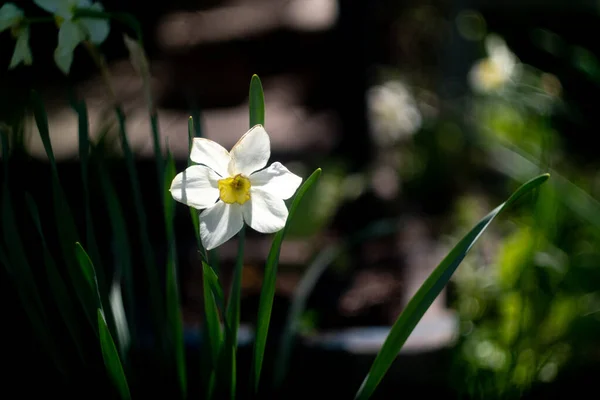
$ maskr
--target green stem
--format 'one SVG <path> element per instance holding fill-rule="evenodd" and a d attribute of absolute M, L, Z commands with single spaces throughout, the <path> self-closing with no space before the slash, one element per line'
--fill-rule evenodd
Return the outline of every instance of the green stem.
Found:
<path fill-rule="evenodd" d="M 226 362 L 231 362 L 230 367 L 230 391 L 231 399 L 235 399 L 236 391 L 236 358 L 238 342 L 238 334 L 240 319 L 241 297 L 241 289 L 245 242 L 245 227 L 243 227 L 238 234 L 238 252 L 226 312 L 226 322 L 229 328 L 226 331 L 226 350 L 225 354 L 228 354 Z"/>

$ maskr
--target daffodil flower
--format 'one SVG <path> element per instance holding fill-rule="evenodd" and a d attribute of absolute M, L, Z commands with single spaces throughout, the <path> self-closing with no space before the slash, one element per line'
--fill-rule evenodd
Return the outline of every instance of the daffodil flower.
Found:
<path fill-rule="evenodd" d="M 302 178 L 292 173 L 278 161 L 266 168 L 270 155 L 270 138 L 262 125 L 256 125 L 243 135 L 230 152 L 217 143 L 203 138 L 195 138 L 190 156 L 191 160 L 199 165 L 192 165 L 174 178 L 170 190 L 174 199 L 196 209 L 204 209 L 199 216 L 202 243 L 207 250 L 217 247 L 233 237 L 243 226 L 244 222 L 257 231 L 263 233 L 273 233 L 282 229 L 285 225 L 288 215 L 288 211 L 284 201 L 292 196 L 300 185 Z"/>
<path fill-rule="evenodd" d="M 85 40 L 89 40 L 93 43 L 97 45 L 101 44 L 108 36 L 110 27 L 108 20 L 92 18 L 75 18 L 75 13 L 78 9 L 82 10 L 103 11 L 102 5 L 98 2 L 94 3 L 90 0 L 33 0 L 38 6 L 54 15 L 58 26 L 59 26 L 58 45 L 54 53 L 54 58 L 57 65 L 65 75 L 69 73 L 73 59 L 73 52 L 78 45 Z"/>
<path fill-rule="evenodd" d="M 16 40 L 15 49 L 9 65 L 9 69 L 13 69 L 22 62 L 26 65 L 31 65 L 32 61 L 32 56 L 29 44 L 29 29 L 28 25 L 24 23 L 24 15 L 23 11 L 12 3 L 5 3 L 0 9 L 0 32 L 10 29 L 12 35 Z"/>
<path fill-rule="evenodd" d="M 480 92 L 490 92 L 499 90 L 503 88 L 505 84 L 516 78 L 519 72 L 519 61 L 515 55 L 507 46 L 503 39 L 495 35 L 489 35 L 485 41 L 485 45 L 487 57 L 477 62 L 473 67 L 469 73 L 469 80 L 473 88 Z"/>

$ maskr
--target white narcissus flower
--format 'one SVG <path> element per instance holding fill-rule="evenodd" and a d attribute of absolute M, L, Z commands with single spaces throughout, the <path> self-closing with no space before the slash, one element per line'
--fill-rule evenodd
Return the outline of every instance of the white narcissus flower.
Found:
<path fill-rule="evenodd" d="M 257 231 L 263 233 L 273 233 L 283 229 L 289 213 L 284 201 L 292 196 L 302 182 L 302 178 L 294 174 L 277 161 L 265 169 L 270 156 L 270 138 L 262 125 L 255 125 L 235 144 L 230 152 L 217 143 L 203 138 L 194 138 L 190 159 L 197 164 L 189 167 L 174 178 L 170 190 L 174 199 L 196 209 L 206 209 L 199 214 L 201 242 L 208 251 L 215 248 L 232 238 L 243 226 L 244 222 Z"/>
<path fill-rule="evenodd" d="M 16 39 L 15 49 L 9 65 L 9 69 L 13 69 L 22 62 L 26 65 L 32 65 L 32 56 L 29 44 L 29 27 L 24 23 L 24 15 L 23 11 L 12 3 L 5 3 L 0 9 L 0 32 L 10 28 L 12 36 Z"/>
<path fill-rule="evenodd" d="M 367 101 L 370 131 L 377 144 L 381 146 L 389 146 L 401 140 L 409 137 L 420 128 L 422 121 L 422 117 L 413 97 L 405 85 L 399 81 L 389 81 L 381 85 L 371 87 L 367 93 Z"/>
<path fill-rule="evenodd" d="M 78 9 L 94 11 L 104 11 L 102 6 L 99 2 L 94 3 L 90 0 L 33 0 L 37 5 L 43 9 L 55 15 L 56 20 L 59 27 L 58 41 L 58 45 L 54 53 L 54 58 L 57 65 L 65 75 L 69 73 L 73 59 L 73 52 L 78 45 L 85 40 L 89 40 L 93 43 L 97 45 L 101 44 L 107 38 L 110 28 L 108 20 L 104 19 L 90 18 L 75 18 L 75 11 Z"/>
<path fill-rule="evenodd" d="M 507 83 L 514 79 L 517 75 L 519 71 L 519 61 L 515 55 L 510 50 L 503 39 L 495 35 L 488 35 L 485 40 L 485 45 L 487 57 L 476 62 L 469 73 L 469 80 L 472 87 L 477 91 L 485 93 L 495 91 L 500 89 Z"/>

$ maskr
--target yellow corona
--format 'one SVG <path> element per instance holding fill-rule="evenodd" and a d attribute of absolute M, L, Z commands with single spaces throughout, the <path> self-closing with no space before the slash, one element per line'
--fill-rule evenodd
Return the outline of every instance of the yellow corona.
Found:
<path fill-rule="evenodd" d="M 250 199 L 250 191 L 251 183 L 249 179 L 240 174 L 233 177 L 222 179 L 218 181 L 219 196 L 222 201 L 228 204 L 237 203 L 241 205 Z"/>

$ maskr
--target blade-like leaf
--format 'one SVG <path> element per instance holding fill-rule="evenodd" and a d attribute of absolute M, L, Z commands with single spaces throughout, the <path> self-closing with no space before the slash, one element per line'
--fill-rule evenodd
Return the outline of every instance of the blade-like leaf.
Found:
<path fill-rule="evenodd" d="M 89 293 L 85 288 L 84 278 L 81 274 L 81 270 L 78 266 L 73 247 L 74 243 L 79 241 L 75 223 L 67 200 L 59 180 L 58 172 L 54 155 L 50 139 L 47 115 L 42 101 L 37 92 L 33 91 L 31 96 L 34 115 L 36 122 L 47 156 L 50 161 L 52 173 L 52 191 L 54 212 L 57 223 L 58 235 L 68 273 L 69 273 L 72 284 L 79 299 L 85 307 L 86 315 L 93 327 L 95 324 L 95 318 L 94 314 L 95 307 L 91 308 L 93 303 L 90 303 Z"/>
<path fill-rule="evenodd" d="M 129 239 L 122 209 L 112 184 L 102 162 L 98 160 L 95 164 L 108 212 L 113 240 L 114 245 L 115 275 L 119 281 L 122 276 L 125 297 L 124 306 L 127 319 L 130 323 L 128 325 L 128 330 L 132 343 L 137 343 L 137 338 L 135 306 L 135 290 L 133 281 L 132 264 L 130 249 Z M 115 321 L 115 327 L 121 322 Z M 120 340 L 120 346 L 125 345 Z M 124 351 L 121 356 L 124 357 Z"/>
<path fill-rule="evenodd" d="M 321 173 L 320 167 L 312 173 L 310 177 L 306 180 L 298 190 L 290 207 L 288 219 L 284 228 L 275 235 L 267 260 L 259 302 L 257 317 L 255 340 L 252 369 L 252 384 L 256 393 L 259 385 L 270 320 L 275 291 L 276 277 L 280 251 L 283 240 L 295 212 L 302 199 L 306 193 L 318 179 Z"/>
<path fill-rule="evenodd" d="M 94 227 L 90 205 L 90 200 L 88 172 L 90 144 L 89 143 L 89 128 L 87 108 L 84 101 L 74 102 L 73 107 L 78 115 L 79 131 L 79 161 L 81 172 L 84 196 L 86 231 L 86 247 L 95 266 L 101 293 L 105 293 L 106 283 L 104 275 L 104 269 L 102 268 L 101 259 L 94 231 Z"/>
<path fill-rule="evenodd" d="M 176 251 L 173 222 L 175 205 L 169 191 L 164 191 L 164 209 L 166 231 L 167 235 L 168 251 L 166 286 L 166 307 L 168 327 L 170 331 L 168 336 L 172 339 L 173 343 L 175 359 L 182 395 L 185 399 L 187 391 L 187 379 L 186 374 L 185 351 L 183 332 L 183 324 L 180 303 L 176 264 Z M 174 160 L 170 152 L 167 149 L 167 163 L 165 171 L 165 182 L 170 182 L 176 174 Z"/>
<path fill-rule="evenodd" d="M 94 266 L 88 254 L 83 248 L 79 242 L 75 242 L 75 251 L 78 262 L 83 276 L 87 285 L 87 289 L 90 293 L 92 298 L 96 301 L 95 305 L 97 309 L 103 310 L 102 301 L 98 286 L 97 278 Z"/>
<path fill-rule="evenodd" d="M 202 262 L 203 272 L 203 281 L 204 303 L 207 327 L 208 329 L 208 342 L 210 343 L 212 366 L 213 370 L 215 370 L 217 365 L 222 344 L 223 338 L 220 321 L 219 312 L 211 284 L 213 281 L 211 274 L 211 267 L 204 262 Z"/>
<path fill-rule="evenodd" d="M 121 363 L 117 349 L 106 323 L 105 318 L 101 309 L 97 309 L 97 313 L 98 329 L 101 348 L 104 363 L 110 378 L 120 395 L 121 399 L 127 400 L 131 399 L 128 383 Z"/>
<path fill-rule="evenodd" d="M 365 378 L 355 397 L 362 400 L 370 398 L 374 391 L 397 356 L 405 342 L 424 314 L 447 283 L 458 266 L 477 240 L 498 214 L 508 207 L 523 195 L 535 189 L 549 178 L 548 173 L 532 179 L 524 184 L 510 196 L 508 200 L 495 209 L 485 217 L 466 235 L 460 241 L 441 262 L 425 281 L 408 303 L 392 327 L 390 332 L 374 361 L 369 372 Z"/>
<path fill-rule="evenodd" d="M 251 80 L 249 94 L 249 122 L 250 128 L 258 124 L 265 125 L 265 111 L 264 94 L 261 82 L 257 75 L 253 75 Z"/>
<path fill-rule="evenodd" d="M 226 316 L 225 323 L 226 327 L 225 332 L 224 369 L 229 375 L 228 385 L 231 398 L 235 400 L 236 388 L 236 358 L 238 339 L 238 333 L 240 321 L 241 295 L 241 288 L 245 241 L 245 229 L 243 226 L 238 235 L 239 245 L 234 270 L 232 284 L 226 310 Z"/>
<path fill-rule="evenodd" d="M 75 308 L 75 304 L 70 297 L 67 286 L 59 272 L 56 264 L 49 250 L 42 228 L 37 205 L 31 196 L 27 192 L 26 197 L 26 201 L 29 211 L 42 242 L 42 248 L 47 278 L 55 301 L 58 309 L 72 338 L 81 360 L 85 362 L 85 354 L 82 343 L 82 334 L 78 320 L 77 311 Z"/>
<path fill-rule="evenodd" d="M 126 131 L 126 118 L 122 109 L 118 107 L 115 108 L 119 125 L 119 130 L 120 138 L 133 195 L 134 203 L 139 226 L 139 233 L 141 237 L 142 249 L 142 254 L 144 261 L 146 275 L 149 287 L 149 294 L 156 333 L 160 332 L 164 326 L 164 301 L 160 281 L 148 232 L 149 232 L 145 211 L 144 203 L 142 200 L 141 190 L 133 154 L 130 147 Z"/>

